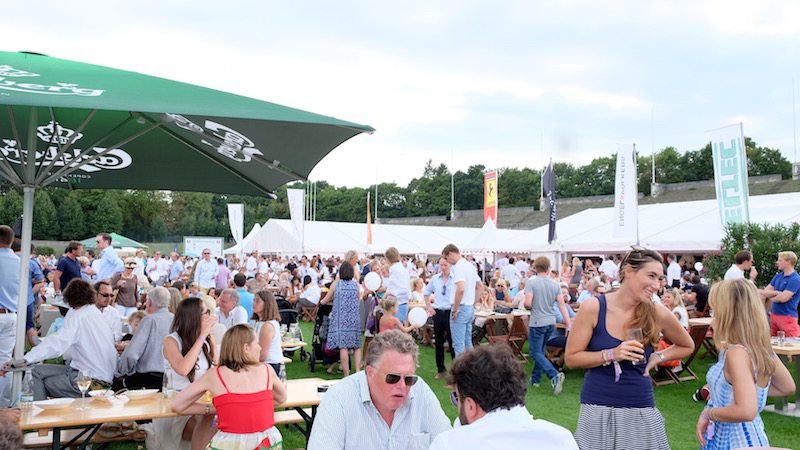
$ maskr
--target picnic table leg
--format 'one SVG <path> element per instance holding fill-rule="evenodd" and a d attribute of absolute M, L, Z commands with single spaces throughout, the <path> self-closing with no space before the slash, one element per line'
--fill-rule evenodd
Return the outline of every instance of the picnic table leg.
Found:
<path fill-rule="evenodd" d="M 774 406 L 775 412 L 786 412 L 788 408 L 788 397 L 776 397 L 774 402 Z M 782 362 L 787 362 L 787 356 L 783 355 L 778 355 Z M 800 358 L 795 358 L 796 364 L 800 359 Z M 798 376 L 796 373 L 796 377 Z"/>
<path fill-rule="evenodd" d="M 61 429 L 59 428 L 53 428 L 52 432 L 53 438 L 53 440 L 51 448 L 54 450 L 60 450 L 60 433 Z"/>

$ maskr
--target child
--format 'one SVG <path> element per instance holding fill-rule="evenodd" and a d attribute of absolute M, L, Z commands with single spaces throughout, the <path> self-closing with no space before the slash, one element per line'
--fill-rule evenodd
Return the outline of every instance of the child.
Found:
<path fill-rule="evenodd" d="M 122 338 L 120 342 L 116 343 L 115 346 L 118 352 L 122 352 L 129 343 L 133 336 L 139 324 L 143 318 L 147 316 L 147 312 L 139 310 L 135 312 L 130 315 L 128 319 L 129 333 L 125 334 Z"/>
<path fill-rule="evenodd" d="M 412 303 L 421 303 L 425 303 L 423 290 L 424 288 L 424 281 L 420 278 L 415 277 L 411 279 L 410 283 L 411 295 L 410 299 Z"/>
<path fill-rule="evenodd" d="M 407 333 L 413 330 L 414 326 L 405 326 L 395 315 L 398 309 L 397 301 L 393 296 L 388 296 L 381 301 L 381 306 L 383 313 L 379 323 L 379 332 L 383 332 L 398 329 Z"/>
<path fill-rule="evenodd" d="M 769 335 L 769 326 L 755 285 L 749 280 L 740 279 L 723 281 L 714 285 L 711 291 L 709 302 L 714 312 L 712 323 L 715 344 L 719 351 L 718 362 L 709 369 L 707 377 L 710 393 L 709 402 L 697 422 L 696 435 L 703 449 L 727 449 L 747 447 L 770 447 L 759 412 L 765 407 L 767 395 L 778 396 L 787 396 L 795 391 L 795 384 L 788 370 L 773 352 Z"/>

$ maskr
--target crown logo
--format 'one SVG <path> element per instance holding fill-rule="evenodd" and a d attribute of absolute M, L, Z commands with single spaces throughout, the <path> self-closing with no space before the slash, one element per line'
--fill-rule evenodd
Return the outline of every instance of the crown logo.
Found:
<path fill-rule="evenodd" d="M 75 131 L 61 126 L 56 122 L 50 121 L 48 125 L 37 127 L 37 136 L 45 142 L 50 143 L 57 143 L 63 145 L 68 144 L 75 134 Z M 80 140 L 83 136 L 80 132 L 76 134 L 78 135 L 74 137 L 74 141 Z"/>
<path fill-rule="evenodd" d="M 7 77 L 38 77 L 39 74 L 29 72 L 22 70 L 16 69 L 11 66 L 7 65 L 0 65 L 0 76 Z"/>

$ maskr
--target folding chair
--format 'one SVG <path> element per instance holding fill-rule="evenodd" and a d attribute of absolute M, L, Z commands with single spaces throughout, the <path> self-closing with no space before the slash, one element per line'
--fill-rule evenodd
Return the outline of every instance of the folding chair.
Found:
<path fill-rule="evenodd" d="M 525 333 L 520 334 L 519 326 L 525 327 L 521 320 L 517 321 L 520 318 L 515 318 L 510 331 L 506 332 L 507 328 L 507 319 L 501 319 L 487 318 L 485 325 L 486 337 L 490 344 L 500 342 L 504 342 L 508 344 L 515 356 L 522 361 L 526 361 L 526 356 L 522 352 L 522 348 L 527 339 L 527 330 L 521 330 Z"/>
<path fill-rule="evenodd" d="M 690 327 L 689 333 L 694 343 L 694 349 L 690 356 L 684 361 L 683 361 L 681 370 L 673 373 L 676 379 L 681 382 L 694 380 L 698 379 L 697 375 L 692 371 L 690 367 L 699 350 L 704 344 L 709 325 L 698 325 Z"/>
<path fill-rule="evenodd" d="M 308 322 L 314 322 L 318 309 L 318 305 L 313 307 L 301 307 L 302 320 Z"/>

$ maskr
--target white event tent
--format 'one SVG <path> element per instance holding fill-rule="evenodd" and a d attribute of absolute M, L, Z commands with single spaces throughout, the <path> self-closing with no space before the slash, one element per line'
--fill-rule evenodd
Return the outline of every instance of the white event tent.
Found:
<path fill-rule="evenodd" d="M 258 230 L 254 228 L 239 246 L 228 249 L 224 253 L 257 250 L 263 253 L 340 255 L 351 249 L 363 253 L 381 253 L 391 246 L 395 246 L 402 254 L 431 255 L 439 254 L 445 245 L 453 242 L 465 253 L 479 254 L 496 253 L 519 253 L 532 256 L 545 255 L 558 262 L 560 254 L 609 254 L 626 252 L 636 240 L 613 238 L 613 207 L 588 209 L 557 221 L 557 242 L 547 244 L 548 225 L 529 230 L 498 229 L 490 223 L 481 228 L 472 228 L 379 224 L 372 225 L 373 245 L 366 244 L 367 224 L 317 221 L 305 221 L 305 239 L 294 236 L 292 222 L 286 219 L 270 219 Z M 695 201 L 639 205 L 638 212 L 640 244 L 663 252 L 680 253 L 699 253 L 718 250 L 724 233 L 715 199 Z M 800 220 L 800 192 L 749 197 L 750 221 L 754 223 L 789 224 Z"/>
<path fill-rule="evenodd" d="M 638 213 L 640 244 L 660 251 L 678 253 L 689 252 L 698 253 L 719 250 L 723 233 L 716 199 L 695 201 L 639 205 Z M 613 237 L 613 207 L 588 209 L 557 221 L 557 245 L 547 245 L 548 225 L 540 227 L 528 232 L 514 243 L 502 243 L 498 246 L 511 250 L 531 252 L 560 252 L 576 254 L 605 254 L 625 252 L 635 243 L 635 239 L 619 239 Z M 800 220 L 800 192 L 749 197 L 750 223 L 787 224 Z"/>

